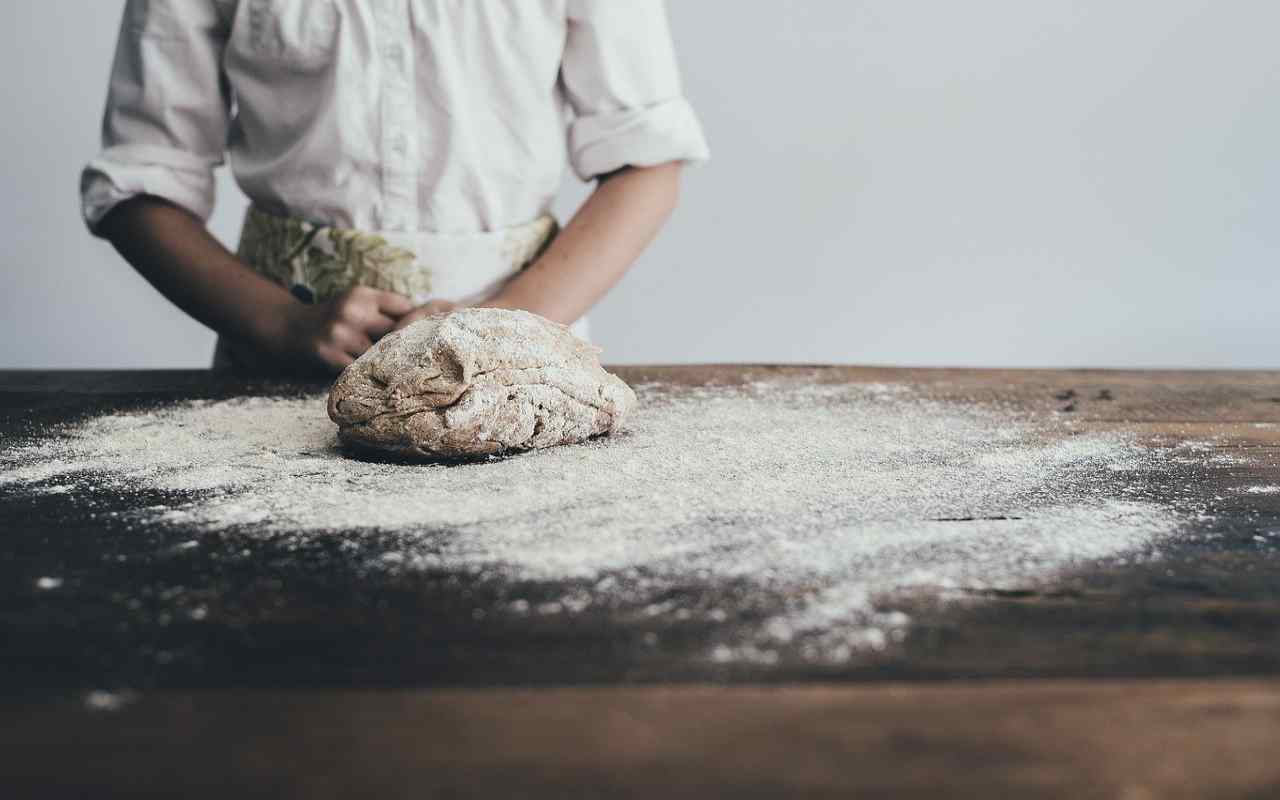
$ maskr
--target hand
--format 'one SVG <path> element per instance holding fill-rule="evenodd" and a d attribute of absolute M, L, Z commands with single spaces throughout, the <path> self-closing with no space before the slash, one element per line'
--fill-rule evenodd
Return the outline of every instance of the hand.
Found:
<path fill-rule="evenodd" d="M 458 304 L 447 300 L 436 299 L 416 308 L 399 318 L 392 330 L 400 330 L 415 322 L 435 315 L 447 313 L 462 307 Z"/>
<path fill-rule="evenodd" d="M 293 365 L 318 366 L 331 373 L 339 372 L 370 348 L 373 343 L 396 327 L 397 322 L 414 310 L 412 301 L 395 293 L 363 287 L 355 287 L 323 303 L 312 305 L 293 303 L 285 315 L 284 330 L 263 345 L 276 360 Z"/>

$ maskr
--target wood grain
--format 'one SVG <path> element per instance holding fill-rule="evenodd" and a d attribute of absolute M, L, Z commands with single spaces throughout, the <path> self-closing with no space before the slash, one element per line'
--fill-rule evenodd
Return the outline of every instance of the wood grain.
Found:
<path fill-rule="evenodd" d="M 1040 682 L 951 685 L 594 688 L 397 691 L 159 693 L 136 698 L 117 711 L 90 711 L 74 698 L 0 711 L 0 781 L 10 797 L 271 797 L 275 798 L 566 797 L 854 797 L 1259 798 L 1280 796 L 1280 681 L 1216 682 Z"/>

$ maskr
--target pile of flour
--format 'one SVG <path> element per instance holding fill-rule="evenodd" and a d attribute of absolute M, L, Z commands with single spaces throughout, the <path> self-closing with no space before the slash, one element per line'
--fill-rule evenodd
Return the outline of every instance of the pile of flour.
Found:
<path fill-rule="evenodd" d="M 0 449 L 0 483 L 79 497 L 103 490 L 165 492 L 171 503 L 137 510 L 140 524 L 306 536 L 369 530 L 397 532 L 397 549 L 377 556 L 381 568 L 459 572 L 515 582 L 570 582 L 579 587 L 556 602 L 512 600 L 505 613 L 571 614 L 626 594 L 652 616 L 725 620 L 735 609 L 682 606 L 670 589 L 737 581 L 788 602 L 749 631 L 708 645 L 708 658 L 773 660 L 782 647 L 816 660 L 841 660 L 861 649 L 886 647 L 910 622 L 886 600 L 899 594 L 1033 586 L 1081 563 L 1142 551 L 1177 528 L 1181 520 L 1169 509 L 1135 499 L 1144 473 L 1161 468 L 1156 454 L 1119 435 L 1072 435 L 1058 418 L 1012 420 L 997 408 L 927 400 L 902 385 L 813 385 L 781 380 L 744 386 L 685 389 L 642 384 L 639 408 L 623 435 L 503 459 L 456 465 L 414 465 L 360 462 L 341 455 L 321 397 L 204 401 L 90 419 L 32 445 Z"/>

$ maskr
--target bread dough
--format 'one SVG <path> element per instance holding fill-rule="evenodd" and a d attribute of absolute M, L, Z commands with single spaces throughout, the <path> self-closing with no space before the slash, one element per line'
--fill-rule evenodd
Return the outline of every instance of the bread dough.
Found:
<path fill-rule="evenodd" d="M 467 457 L 580 442 L 597 435 L 614 433 L 637 402 L 631 387 L 599 366 L 598 349 L 575 336 L 566 327 L 524 311 L 484 308 L 469 308 L 421 320 L 380 340 L 345 370 L 331 389 L 327 409 L 345 445 L 397 455 L 424 458 Z"/>

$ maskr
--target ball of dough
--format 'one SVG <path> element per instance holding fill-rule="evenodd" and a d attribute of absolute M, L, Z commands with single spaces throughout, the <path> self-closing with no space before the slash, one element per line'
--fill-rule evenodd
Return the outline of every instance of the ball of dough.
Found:
<path fill-rule="evenodd" d="M 484 308 L 470 308 L 428 318 L 385 336 L 344 371 L 329 392 L 328 415 L 338 425 L 341 442 L 360 449 L 416 458 L 461 458 L 574 443 L 616 431 L 637 402 L 631 387 L 599 366 L 598 349 L 578 338 L 565 327 L 525 311 Z"/>

